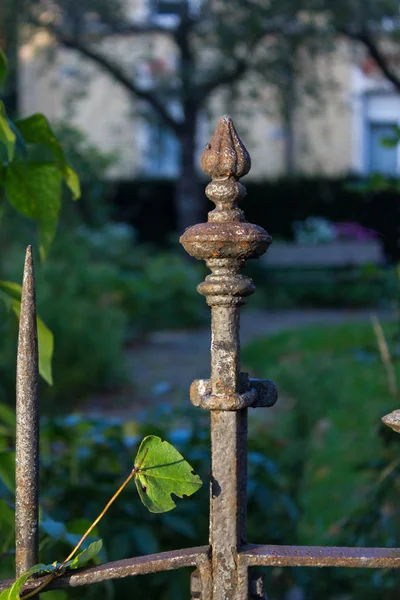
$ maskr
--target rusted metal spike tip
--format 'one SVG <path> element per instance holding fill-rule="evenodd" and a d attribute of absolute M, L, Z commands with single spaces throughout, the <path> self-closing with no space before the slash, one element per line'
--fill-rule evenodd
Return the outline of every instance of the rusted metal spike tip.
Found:
<path fill-rule="evenodd" d="M 400 432 L 400 410 L 396 410 L 382 418 L 382 422 L 386 425 L 392 429 L 397 432 Z"/>
<path fill-rule="evenodd" d="M 206 147 L 201 158 L 201 167 L 205 174 L 213 178 L 230 177 L 241 178 L 248 173 L 251 167 L 251 162 L 250 155 L 239 137 L 232 120 L 229 116 L 225 115 L 219 119 L 215 132 Z"/>
<path fill-rule="evenodd" d="M 32 245 L 29 245 L 26 250 L 24 266 L 23 277 L 23 291 L 27 284 L 30 289 L 34 281 L 34 271 L 32 249 Z"/>
<path fill-rule="evenodd" d="M 23 280 L 18 345 L 16 393 L 16 570 L 17 577 L 38 562 L 38 503 L 39 441 L 38 388 L 38 351 L 36 317 L 34 271 L 32 253 L 32 249 L 29 245 L 26 252 Z"/>

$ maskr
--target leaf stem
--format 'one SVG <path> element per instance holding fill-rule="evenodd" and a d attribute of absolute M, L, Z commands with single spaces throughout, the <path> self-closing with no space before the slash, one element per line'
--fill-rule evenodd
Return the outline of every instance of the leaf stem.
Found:
<path fill-rule="evenodd" d="M 77 544 L 71 552 L 58 568 L 57 570 L 62 570 L 65 566 L 73 557 L 82 544 L 105 514 L 116 499 L 131 480 L 137 471 L 135 466 L 129 475 L 125 480 L 107 503 L 101 512 L 98 516 L 83 535 Z"/>
<path fill-rule="evenodd" d="M 36 595 L 46 587 L 57 577 L 61 575 L 63 570 L 67 563 L 71 560 L 87 537 L 102 518 L 123 490 L 131 480 L 141 469 L 147 455 L 149 449 L 147 448 L 139 464 L 133 468 L 131 472 L 125 480 L 107 503 L 97 518 L 96 518 L 64 561 L 36 588 L 27 594 L 22 596 L 23 600 L 26 600 Z"/>

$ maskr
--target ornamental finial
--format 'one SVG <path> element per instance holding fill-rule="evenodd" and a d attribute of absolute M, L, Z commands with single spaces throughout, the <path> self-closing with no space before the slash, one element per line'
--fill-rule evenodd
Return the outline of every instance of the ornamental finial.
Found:
<path fill-rule="evenodd" d="M 216 259 L 228 259 L 236 261 L 241 267 L 247 259 L 256 258 L 266 251 L 271 242 L 270 236 L 261 227 L 246 222 L 243 211 L 238 208 L 238 202 L 247 195 L 245 188 L 238 179 L 248 173 L 251 165 L 250 156 L 238 135 L 230 117 L 224 115 L 219 121 L 210 142 L 206 147 L 201 160 L 201 165 L 205 173 L 213 178 L 206 188 L 206 196 L 215 203 L 216 208 L 208 214 L 208 222 L 196 225 L 187 229 L 180 238 L 181 243 L 190 255 L 200 260 L 212 261 Z M 248 295 L 254 288 L 251 283 L 246 290 L 237 291 L 237 295 Z M 226 295 L 232 295 L 233 291 L 228 285 L 225 290 Z M 212 262 L 206 262 L 212 270 L 217 265 Z M 231 266 L 231 273 L 235 263 L 226 263 L 225 267 Z M 206 293 L 205 287 L 201 287 L 199 292 Z"/>
<path fill-rule="evenodd" d="M 219 120 L 214 133 L 210 141 L 206 146 L 201 159 L 201 167 L 205 174 L 212 178 L 233 177 L 240 178 L 244 176 L 250 171 L 251 165 L 250 155 L 239 137 L 232 120 L 229 116 L 223 115 Z"/>

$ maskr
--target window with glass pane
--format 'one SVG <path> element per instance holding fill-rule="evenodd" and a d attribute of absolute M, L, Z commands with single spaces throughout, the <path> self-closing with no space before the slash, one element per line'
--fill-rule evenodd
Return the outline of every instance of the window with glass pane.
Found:
<path fill-rule="evenodd" d="M 397 123 L 369 123 L 368 171 L 374 173 L 379 173 L 387 175 L 396 175 L 398 172 L 398 158 L 397 160 L 398 151 L 397 146 L 393 147 L 385 147 L 382 143 L 382 139 L 393 137 L 393 128 Z"/>
<path fill-rule="evenodd" d="M 175 135 L 162 123 L 156 119 L 148 125 L 148 150 L 146 158 L 146 162 L 143 166 L 145 172 L 149 175 L 157 177 L 177 177 L 179 173 L 179 162 L 180 150 L 178 141 Z"/>

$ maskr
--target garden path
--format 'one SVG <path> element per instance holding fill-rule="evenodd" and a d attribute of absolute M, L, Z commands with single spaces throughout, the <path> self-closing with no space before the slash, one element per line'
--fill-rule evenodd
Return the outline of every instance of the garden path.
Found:
<path fill-rule="evenodd" d="M 210 351 L 210 326 L 197 329 L 174 331 L 157 331 L 150 334 L 145 341 L 134 345 L 128 350 L 128 359 L 129 369 L 132 374 L 133 387 L 116 394 L 105 394 L 91 399 L 84 408 L 85 412 L 100 411 L 104 414 L 129 416 L 136 414 L 141 408 L 150 409 L 161 403 L 176 404 L 188 401 L 189 386 L 194 379 L 209 377 Z M 241 323 L 241 336 L 242 346 L 259 337 L 285 330 L 299 328 L 314 324 L 337 324 L 345 322 L 368 321 L 374 311 L 369 309 L 357 310 L 303 310 L 261 311 L 246 306 L 242 308 Z M 392 315 L 388 312 L 381 312 L 378 317 L 386 319 Z"/>

